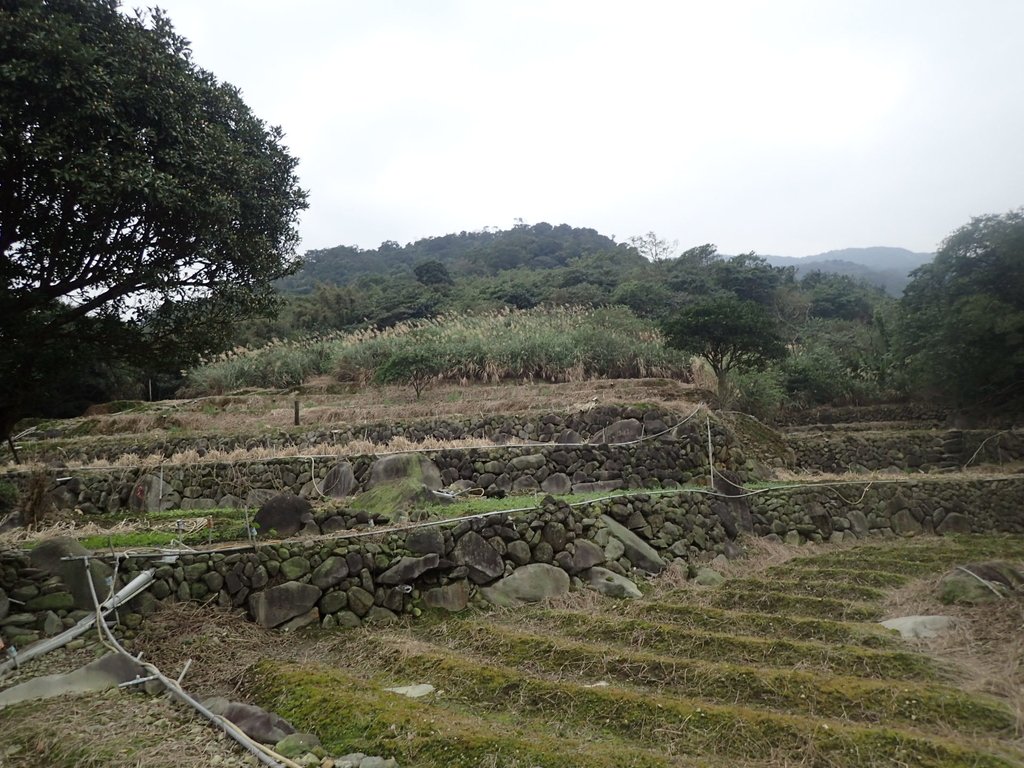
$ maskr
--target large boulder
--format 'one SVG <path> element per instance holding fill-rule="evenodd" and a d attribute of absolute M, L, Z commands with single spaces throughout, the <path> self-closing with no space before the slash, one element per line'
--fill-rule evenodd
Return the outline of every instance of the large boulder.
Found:
<path fill-rule="evenodd" d="M 547 477 L 540 483 L 540 487 L 543 492 L 552 495 L 566 495 L 570 493 L 572 489 L 572 485 L 570 477 L 562 472 L 555 472 Z"/>
<path fill-rule="evenodd" d="M 343 461 L 334 465 L 325 476 L 322 483 L 321 490 L 324 496 L 332 498 L 342 498 L 352 495 L 357 487 L 357 483 L 352 465 L 347 461 Z"/>
<path fill-rule="evenodd" d="M 292 581 L 249 595 L 249 607 L 255 621 L 262 626 L 269 628 L 277 627 L 298 616 L 308 613 L 315 605 L 322 595 L 321 589 L 313 585 Z"/>
<path fill-rule="evenodd" d="M 966 605 L 999 601 L 1024 587 L 1024 575 L 1016 567 L 1004 562 L 971 563 L 956 568 L 943 575 L 937 586 L 938 599 L 945 604 L 961 603 Z"/>
<path fill-rule="evenodd" d="M 546 457 L 541 453 L 525 454 L 511 458 L 509 462 L 515 469 L 522 471 L 530 471 L 537 470 L 545 466 L 547 462 Z"/>
<path fill-rule="evenodd" d="M 660 573 L 666 566 L 665 562 L 653 547 L 627 528 L 607 515 L 602 515 L 600 519 L 608 530 L 611 536 L 623 544 L 625 555 L 634 567 L 653 574 Z"/>
<path fill-rule="evenodd" d="M 113 573 L 112 568 L 101 561 L 95 559 L 85 560 L 91 553 L 75 539 L 68 537 L 59 537 L 45 540 L 31 550 L 30 559 L 32 565 L 50 575 L 59 577 L 73 597 L 74 607 L 81 610 L 93 610 L 95 606 L 86 573 L 86 561 L 98 600 L 102 602 L 109 596 L 110 588 L 108 581 Z M 64 557 L 75 557 L 80 559 L 64 561 Z"/>
<path fill-rule="evenodd" d="M 572 572 L 575 573 L 586 570 L 605 561 L 605 553 L 598 545 L 590 541 L 583 539 L 577 539 L 574 543 L 575 550 L 572 560 Z"/>
<path fill-rule="evenodd" d="M 570 584 L 569 576 L 565 571 L 558 567 L 542 563 L 535 563 L 519 567 L 509 575 L 489 587 L 481 588 L 480 593 L 491 603 L 502 606 L 536 602 L 568 592 Z"/>
<path fill-rule="evenodd" d="M 589 442 L 593 444 L 618 444 L 635 442 L 640 439 L 644 431 L 643 424 L 636 419 L 630 418 L 614 422 L 594 435 Z"/>
<path fill-rule="evenodd" d="M 439 587 L 428 589 L 423 594 L 423 601 L 426 606 L 432 608 L 440 608 L 450 612 L 458 612 L 463 610 L 467 607 L 470 596 L 470 590 L 469 581 L 461 579 Z"/>
<path fill-rule="evenodd" d="M 406 584 L 410 583 L 426 572 L 437 567 L 440 561 L 439 557 L 435 552 L 419 557 L 403 557 L 393 566 L 376 578 L 377 582 L 386 585 Z"/>
<path fill-rule="evenodd" d="M 584 442 L 583 437 L 577 432 L 571 429 L 565 429 L 555 438 L 554 442 L 558 444 L 569 445 L 578 445 Z"/>
<path fill-rule="evenodd" d="M 406 453 L 387 456 L 377 459 L 371 467 L 370 476 L 367 487 L 372 488 L 376 486 L 401 480 L 412 480 L 431 490 L 440 490 L 443 486 L 440 470 L 433 461 L 417 453 Z"/>
<path fill-rule="evenodd" d="M 468 567 L 470 580 L 477 584 L 485 584 L 499 578 L 504 572 L 504 562 L 502 558 L 494 548 L 490 546 L 486 540 L 476 532 L 471 531 L 466 533 L 460 538 L 452 552 L 451 558 L 455 563 Z"/>
<path fill-rule="evenodd" d="M 319 589 L 324 590 L 336 585 L 349 575 L 350 570 L 346 558 L 338 556 L 330 556 L 321 563 L 313 572 L 311 578 L 311 583 Z"/>
<path fill-rule="evenodd" d="M 406 478 L 379 483 L 357 495 L 350 504 L 351 508 L 382 516 L 395 522 L 400 522 L 408 520 L 418 521 L 427 517 L 423 508 L 429 505 L 450 503 L 454 500 L 453 496 L 430 488 L 419 480 L 412 478 Z"/>
<path fill-rule="evenodd" d="M 284 493 L 273 497 L 263 504 L 254 517 L 254 524 L 261 536 L 275 536 L 283 538 L 295 536 L 312 517 L 312 507 L 309 501 L 290 493 Z"/>
<path fill-rule="evenodd" d="M 711 510 L 719 519 L 729 539 L 734 539 L 741 533 L 753 533 L 753 526 L 750 499 L 738 473 L 730 470 L 716 470 L 713 482 L 713 488 L 720 496 L 712 499 L 710 505 Z"/>
<path fill-rule="evenodd" d="M 162 511 L 165 496 L 173 491 L 170 485 L 157 475 L 148 474 L 138 479 L 129 497 L 128 505 L 131 512 L 137 514 L 143 514 Z"/>
<path fill-rule="evenodd" d="M 405 544 L 407 549 L 416 554 L 429 554 L 433 553 L 443 557 L 445 553 L 445 542 L 443 533 L 437 527 L 427 527 L 410 530 L 406 535 Z"/>
<path fill-rule="evenodd" d="M 880 622 L 883 627 L 899 632 L 904 639 L 927 639 L 934 638 L 946 633 L 956 625 L 952 617 L 937 615 L 915 615 L 890 619 Z"/>
<path fill-rule="evenodd" d="M 222 697 L 213 697 L 202 702 L 203 706 L 216 715 L 223 717 L 234 724 L 252 739 L 264 744 L 276 744 L 290 734 L 296 733 L 296 729 L 283 717 L 254 705 L 230 701 Z"/>
<path fill-rule="evenodd" d="M 118 685 L 146 675 L 143 667 L 120 653 L 109 653 L 85 666 L 68 673 L 36 677 L 23 683 L 11 687 L 0 693 L 0 708 L 25 701 L 44 699 L 67 694 L 105 691 Z"/>
<path fill-rule="evenodd" d="M 951 512 L 946 515 L 935 529 L 936 533 L 941 535 L 957 533 L 971 533 L 972 527 L 971 520 L 966 516 L 957 512 Z"/>
<path fill-rule="evenodd" d="M 627 578 L 602 567 L 593 567 L 581 575 L 591 587 L 605 595 L 617 598 L 630 598 L 634 599 L 642 597 L 642 593 L 634 582 Z"/>

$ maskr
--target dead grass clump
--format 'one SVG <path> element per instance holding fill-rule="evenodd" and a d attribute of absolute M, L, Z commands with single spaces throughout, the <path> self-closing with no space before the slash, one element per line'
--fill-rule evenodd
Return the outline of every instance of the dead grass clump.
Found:
<path fill-rule="evenodd" d="M 5 768 L 106 768 L 110 766 L 146 766 L 150 768 L 205 768 L 212 765 L 234 768 L 251 765 L 247 757 L 230 739 L 182 706 L 177 706 L 168 698 L 116 691 L 65 696 L 16 706 L 4 711 L 3 743 L 0 762 Z"/>
<path fill-rule="evenodd" d="M 941 604 L 934 594 L 938 576 L 919 580 L 893 593 L 886 604 L 885 617 L 916 615 L 945 615 L 956 619 L 956 629 L 937 638 L 914 641 L 934 656 L 955 664 L 962 672 L 961 685 L 965 690 L 992 695 L 1006 701 L 1017 718 L 1018 745 L 1024 747 L 1024 599 L 1013 597 L 977 605 Z"/>
<path fill-rule="evenodd" d="M 0 534 L 0 548 L 17 549 L 29 542 L 56 537 L 69 536 L 80 539 L 89 536 L 116 535 L 140 529 L 137 521 L 126 519 L 112 526 L 105 527 L 93 522 L 87 522 L 69 513 L 61 513 L 61 517 L 57 519 L 51 518 L 46 524 L 32 528 L 17 528 Z"/>
<path fill-rule="evenodd" d="M 280 634 L 274 634 L 249 621 L 238 612 L 220 608 L 212 600 L 202 604 L 194 603 L 162 604 L 156 612 L 146 618 L 131 644 L 133 653 L 143 653 L 145 658 L 170 676 L 175 677 L 190 657 L 193 661 L 184 682 L 185 687 L 204 696 L 219 695 L 232 696 L 246 669 L 260 660 L 274 654 L 274 649 L 282 646 Z"/>
<path fill-rule="evenodd" d="M 32 474 L 28 481 L 27 486 L 20 499 L 20 508 L 23 525 L 29 528 L 36 528 L 43 524 L 48 516 L 53 510 L 53 504 L 47 498 L 47 492 L 49 485 L 49 478 L 47 474 L 40 471 Z"/>
<path fill-rule="evenodd" d="M 572 404 L 597 399 L 597 406 L 618 403 L 649 403 L 686 413 L 702 398 L 699 389 L 682 381 L 660 378 L 606 379 L 553 383 L 439 384 L 425 391 L 418 401 L 409 387 L 374 386 L 340 394 L 308 392 L 300 394 L 302 429 L 325 426 L 435 419 L 480 418 L 499 413 L 525 415 L 539 412 L 567 412 Z M 62 421 L 60 426 L 70 435 L 79 434 L 92 439 L 122 435 L 163 435 L 209 437 L 224 435 L 258 435 L 293 429 L 293 391 L 262 390 L 243 394 L 150 403 L 144 412 L 106 415 Z"/>

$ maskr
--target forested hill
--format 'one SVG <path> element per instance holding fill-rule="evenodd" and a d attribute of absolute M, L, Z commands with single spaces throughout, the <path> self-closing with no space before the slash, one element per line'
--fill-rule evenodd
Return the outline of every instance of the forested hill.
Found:
<path fill-rule="evenodd" d="M 798 277 L 815 271 L 846 275 L 882 288 L 894 296 L 900 296 L 909 281 L 909 272 L 933 260 L 935 254 L 914 252 L 901 248 L 879 246 L 864 248 L 851 248 L 830 251 L 809 257 L 793 257 L 765 256 L 766 260 L 774 266 L 795 267 Z"/>
<path fill-rule="evenodd" d="M 277 288 L 284 293 L 308 294 L 319 284 L 346 286 L 366 276 L 391 277 L 414 277 L 415 269 L 430 271 L 439 263 L 452 278 L 487 278 L 512 270 L 547 270 L 567 267 L 579 259 L 600 254 L 621 273 L 646 266 L 648 262 L 629 244 L 616 242 L 593 229 L 540 223 L 517 226 L 507 230 L 484 230 L 424 238 L 403 246 L 393 241 L 386 241 L 374 250 L 342 245 L 309 251 L 305 255 L 305 264 L 298 274 L 277 282 Z M 913 252 L 906 249 L 882 246 L 836 250 L 805 257 L 764 256 L 772 266 L 794 267 L 798 278 L 817 271 L 848 276 L 882 288 L 892 296 L 900 296 L 908 282 L 910 271 L 932 260 L 934 254 Z M 429 274 L 421 282 L 431 282 Z"/>
<path fill-rule="evenodd" d="M 600 253 L 617 253 L 622 267 L 641 266 L 645 261 L 631 246 L 620 244 L 592 229 L 540 223 L 532 225 L 520 225 L 508 230 L 468 232 L 425 238 L 403 246 L 388 240 L 376 249 L 365 250 L 350 246 L 340 246 L 306 252 L 304 268 L 297 274 L 278 283 L 279 290 L 289 293 L 309 293 L 318 283 L 345 285 L 367 275 L 393 276 L 412 275 L 416 267 L 426 264 L 442 264 L 451 276 L 475 277 L 492 276 L 500 272 L 522 268 L 540 270 L 564 267 L 579 258 Z"/>

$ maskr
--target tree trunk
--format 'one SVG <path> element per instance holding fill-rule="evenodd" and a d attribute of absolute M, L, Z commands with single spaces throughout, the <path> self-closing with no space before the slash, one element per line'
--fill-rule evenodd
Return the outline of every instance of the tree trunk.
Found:
<path fill-rule="evenodd" d="M 730 389 L 726 369 L 715 371 L 717 379 L 717 394 L 720 408 L 725 408 L 729 404 L 730 398 Z"/>

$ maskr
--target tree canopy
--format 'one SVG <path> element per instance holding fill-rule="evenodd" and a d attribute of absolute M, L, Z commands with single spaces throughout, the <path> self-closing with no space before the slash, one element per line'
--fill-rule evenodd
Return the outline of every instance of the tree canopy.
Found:
<path fill-rule="evenodd" d="M 914 271 L 901 303 L 901 339 L 903 356 L 915 387 L 961 406 L 992 407 L 1024 399 L 1024 208 L 1001 215 L 978 216 L 946 238 L 933 262 Z"/>
<path fill-rule="evenodd" d="M 280 129 L 267 126 L 248 109 L 237 90 L 194 64 L 188 45 L 159 10 L 133 17 L 119 12 L 117 0 L 14 0 L 0 6 L 0 428 L 6 436 L 17 417 L 40 401 L 79 359 L 158 358 L 178 364 L 225 341 L 234 321 L 264 311 L 275 302 L 271 282 L 296 270 L 297 215 L 307 204 Z"/>
<path fill-rule="evenodd" d="M 728 374 L 735 369 L 756 369 L 785 356 L 786 349 L 771 317 L 763 306 L 755 302 L 727 294 L 719 294 L 694 302 L 675 313 L 664 325 L 668 345 L 686 352 L 703 357 L 708 362 L 718 379 L 718 394 L 720 402 L 727 403 L 729 396 Z"/>

